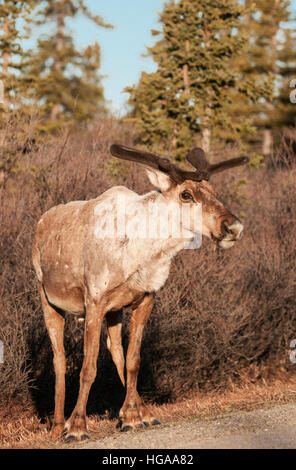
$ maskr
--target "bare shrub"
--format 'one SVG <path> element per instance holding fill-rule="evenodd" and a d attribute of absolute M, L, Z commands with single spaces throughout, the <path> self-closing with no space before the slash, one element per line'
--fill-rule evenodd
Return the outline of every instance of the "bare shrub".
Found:
<path fill-rule="evenodd" d="M 157 304 L 148 327 L 143 348 L 147 357 L 147 367 L 153 367 L 152 375 L 155 381 L 155 390 L 173 399 L 191 390 L 218 390 L 242 381 L 265 380 L 283 375 L 287 372 L 295 373 L 295 366 L 289 362 L 289 343 L 296 335 L 296 301 L 295 244 L 296 228 L 294 222 L 296 215 L 296 196 L 295 192 L 296 170 L 295 165 L 288 170 L 284 168 L 273 173 L 263 169 L 252 174 L 245 185 L 241 197 L 243 207 L 231 197 L 232 178 L 225 182 L 223 176 L 218 183 L 224 200 L 237 213 L 243 209 L 245 229 L 243 240 L 230 250 L 216 252 L 210 242 L 204 241 L 202 248 L 193 252 L 182 252 L 175 261 L 168 283 L 157 296 Z M 145 387 L 145 377 L 143 373 L 143 387 Z"/>

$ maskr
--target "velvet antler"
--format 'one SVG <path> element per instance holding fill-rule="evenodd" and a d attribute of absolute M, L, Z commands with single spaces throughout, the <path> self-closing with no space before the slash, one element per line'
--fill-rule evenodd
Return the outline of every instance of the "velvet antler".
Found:
<path fill-rule="evenodd" d="M 244 156 L 239 157 L 223 161 L 216 164 L 211 164 L 207 161 L 204 150 L 197 147 L 190 151 L 186 158 L 189 163 L 194 166 L 199 174 L 208 174 L 208 178 L 212 174 L 222 171 L 244 164 L 248 163 L 249 159 L 248 157 Z"/>
<path fill-rule="evenodd" d="M 140 150 L 134 149 L 118 144 L 114 144 L 109 148 L 112 155 L 118 158 L 143 164 L 168 174 L 178 185 L 186 180 L 200 181 L 209 179 L 212 174 L 247 163 L 250 160 L 244 156 L 228 160 L 226 160 L 216 164 L 211 164 L 207 161 L 205 153 L 202 149 L 197 147 L 190 151 L 186 158 L 191 165 L 195 167 L 196 171 L 185 171 L 179 168 L 170 161 L 169 159 L 160 157 L 158 155 Z"/>

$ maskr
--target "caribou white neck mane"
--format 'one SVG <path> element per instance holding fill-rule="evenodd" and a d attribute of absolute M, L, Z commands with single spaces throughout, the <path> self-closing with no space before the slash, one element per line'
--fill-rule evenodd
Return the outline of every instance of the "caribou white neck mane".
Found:
<path fill-rule="evenodd" d="M 117 186 L 110 189 L 97 199 L 94 208 L 94 220 L 93 224 L 98 246 L 98 256 L 101 257 L 103 251 L 107 251 L 108 255 L 104 260 L 104 264 L 99 284 L 109 279 L 108 288 L 113 288 L 124 280 L 131 288 L 144 292 L 153 292 L 159 290 L 168 278 L 171 260 L 183 248 L 185 243 L 194 238 L 194 234 L 189 238 L 175 238 L 169 233 L 162 238 L 155 238 L 144 236 L 148 228 L 148 217 L 149 207 L 153 207 L 157 216 L 157 221 L 163 228 L 167 223 L 171 225 L 175 213 L 171 210 L 166 213 L 162 210 L 166 202 L 162 193 L 158 191 L 152 191 L 143 195 L 138 194 L 121 186 Z M 102 240 L 100 232 L 102 222 L 100 209 L 102 205 L 112 207 L 111 213 L 116 214 L 117 204 L 119 194 L 124 197 L 126 211 L 129 215 L 126 219 L 127 228 L 135 231 L 135 238 L 124 237 L 120 238 L 115 237 Z M 114 225 L 116 226 L 117 220 L 115 216 Z M 170 202 L 166 205 L 170 210 Z"/>

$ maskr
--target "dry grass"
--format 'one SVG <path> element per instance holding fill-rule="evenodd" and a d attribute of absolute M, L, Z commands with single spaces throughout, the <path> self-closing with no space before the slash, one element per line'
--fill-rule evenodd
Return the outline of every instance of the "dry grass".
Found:
<path fill-rule="evenodd" d="M 180 399 L 175 402 L 161 405 L 150 404 L 150 409 L 164 424 L 196 418 L 201 420 L 224 413 L 234 412 L 239 410 L 244 411 L 296 401 L 296 378 L 291 376 L 288 380 L 277 380 L 270 383 L 258 384 L 247 384 L 220 393 L 214 392 L 193 394 L 186 398 Z M 68 447 L 62 440 L 52 440 L 49 433 L 50 427 L 49 421 L 42 423 L 35 413 L 33 409 L 21 410 L 17 417 L 17 411 L 15 408 L 12 413 L 7 412 L 0 414 L 0 448 L 19 449 L 46 449 L 50 448 L 57 449 Z M 117 419 L 110 419 L 107 412 L 105 416 L 92 415 L 88 416 L 88 425 L 91 439 L 99 439 L 117 433 L 116 427 Z"/>

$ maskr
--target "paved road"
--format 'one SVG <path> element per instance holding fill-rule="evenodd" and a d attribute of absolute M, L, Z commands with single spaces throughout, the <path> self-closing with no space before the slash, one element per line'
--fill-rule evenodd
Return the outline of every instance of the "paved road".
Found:
<path fill-rule="evenodd" d="M 92 440 L 78 444 L 75 448 L 98 449 L 222 449 L 243 449 L 247 448 L 254 449 L 296 449 L 296 404 L 292 403 L 248 412 L 235 412 L 224 414 L 213 417 L 200 419 L 196 418 L 189 420 L 157 426 L 146 430 L 128 433 L 119 433 L 97 440 Z"/>

